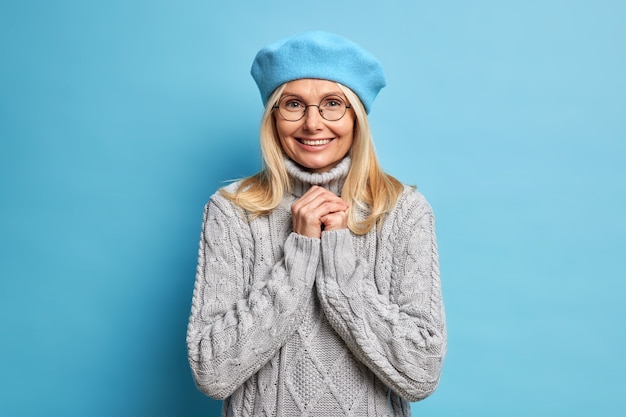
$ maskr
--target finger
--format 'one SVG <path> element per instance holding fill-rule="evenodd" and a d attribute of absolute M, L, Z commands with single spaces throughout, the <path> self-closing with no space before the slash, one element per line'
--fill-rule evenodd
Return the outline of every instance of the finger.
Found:
<path fill-rule="evenodd" d="M 305 201 L 312 201 L 319 198 L 323 197 L 328 199 L 332 199 L 341 200 L 341 198 L 329 190 L 319 186 L 313 186 L 306 191 L 301 198 Z"/>
<path fill-rule="evenodd" d="M 323 188 L 318 186 L 313 186 L 299 198 L 296 202 L 297 206 L 306 206 L 316 201 L 318 202 L 316 205 L 319 205 L 320 200 L 324 200 L 333 199 L 334 194 Z"/>
<path fill-rule="evenodd" d="M 313 237 L 320 237 L 323 224 L 322 217 L 329 214 L 345 212 L 347 208 L 344 203 L 335 201 L 331 202 L 326 202 L 318 206 L 314 207 L 310 204 L 306 206 L 301 210 L 293 212 L 292 221 L 293 229 L 297 234 Z M 335 227 L 334 222 L 332 227 Z M 336 226 L 339 228 L 340 224 Z"/>
<path fill-rule="evenodd" d="M 316 225 L 321 226 L 321 218 L 329 214 L 341 212 L 345 212 L 348 209 L 342 203 L 332 202 L 326 202 L 316 207 L 309 207 L 294 214 L 293 219 L 295 224 L 299 224 Z"/>
<path fill-rule="evenodd" d="M 291 206 L 296 212 L 306 207 L 313 208 L 318 207 L 327 202 L 335 202 L 343 205 L 348 208 L 348 205 L 341 198 L 337 196 L 333 193 L 319 186 L 315 186 L 310 189 L 299 199 Z"/>
<path fill-rule="evenodd" d="M 343 202 L 339 202 L 327 201 L 314 208 L 312 211 L 317 214 L 321 217 L 333 213 L 342 212 L 346 212 L 348 208 Z"/>
<path fill-rule="evenodd" d="M 321 217 L 333 213 L 345 211 L 350 207 L 342 199 L 323 187 L 313 186 L 301 197 L 293 203 L 291 209 L 293 230 L 299 234 L 314 237 L 321 237 L 322 223 Z"/>
<path fill-rule="evenodd" d="M 346 211 L 342 211 L 338 212 L 335 212 L 321 217 L 322 226 L 325 231 L 338 230 L 347 228 L 347 221 L 348 217 Z"/>

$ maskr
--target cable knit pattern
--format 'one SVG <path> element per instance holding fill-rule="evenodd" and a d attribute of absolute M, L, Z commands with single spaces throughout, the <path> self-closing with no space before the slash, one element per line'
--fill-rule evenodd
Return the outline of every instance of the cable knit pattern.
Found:
<path fill-rule="evenodd" d="M 197 386 L 208 395 L 224 401 L 222 416 L 277 416 L 410 416 L 409 401 L 418 401 L 432 393 L 438 382 L 446 346 L 445 325 L 432 211 L 425 199 L 413 188 L 406 187 L 392 212 L 388 214 L 382 225 L 363 236 L 354 235 L 348 229 L 323 232 L 320 240 L 292 233 L 290 205 L 313 185 L 320 185 L 339 195 L 350 165 L 348 156 L 330 172 L 313 174 L 302 170 L 291 161 L 285 161 L 292 180 L 292 192 L 271 214 L 249 221 L 245 213 L 218 193 L 214 194 L 205 208 L 197 272 L 187 338 L 189 360 Z M 231 191 L 240 185 L 235 183 L 229 186 Z"/>

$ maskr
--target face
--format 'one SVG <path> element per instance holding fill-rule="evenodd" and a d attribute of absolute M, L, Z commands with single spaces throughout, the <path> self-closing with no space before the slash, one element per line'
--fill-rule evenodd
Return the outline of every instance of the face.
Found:
<path fill-rule="evenodd" d="M 338 164 L 349 151 L 353 141 L 353 137 L 355 117 L 352 109 L 348 109 L 343 117 L 336 121 L 326 121 L 320 114 L 317 107 L 308 107 L 305 116 L 296 122 L 284 120 L 276 109 L 274 115 L 278 134 L 282 148 L 289 158 L 311 172 L 319 173 L 328 171 Z M 298 96 L 305 105 L 318 105 L 322 99 L 330 95 L 340 96 L 348 104 L 347 99 L 335 82 L 316 79 L 301 79 L 288 82 L 282 94 L 282 98 L 288 95 Z"/>

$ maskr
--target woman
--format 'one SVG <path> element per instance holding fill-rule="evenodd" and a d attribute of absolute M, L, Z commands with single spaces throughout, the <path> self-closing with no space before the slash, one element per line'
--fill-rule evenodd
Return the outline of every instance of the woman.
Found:
<path fill-rule="evenodd" d="M 264 169 L 256 175 L 230 185 L 214 194 L 205 208 L 197 273 L 187 339 L 190 365 L 198 388 L 213 398 L 224 399 L 222 416 L 410 416 L 409 401 L 418 401 L 432 393 L 438 382 L 446 346 L 446 338 L 432 210 L 424 198 L 415 190 L 380 171 L 366 118 L 373 100 L 385 83 L 379 61 L 353 42 L 326 32 L 307 32 L 276 42 L 258 52 L 251 69 L 265 105 L 260 135 Z"/>

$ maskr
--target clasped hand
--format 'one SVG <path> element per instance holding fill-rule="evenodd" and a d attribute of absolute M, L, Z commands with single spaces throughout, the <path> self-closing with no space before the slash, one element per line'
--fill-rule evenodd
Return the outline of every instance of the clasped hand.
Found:
<path fill-rule="evenodd" d="M 301 235 L 320 239 L 322 230 L 338 230 L 347 228 L 347 216 L 348 204 L 333 193 L 319 186 L 312 186 L 305 194 L 293 203 L 291 207 L 293 227 L 293 231 Z"/>

